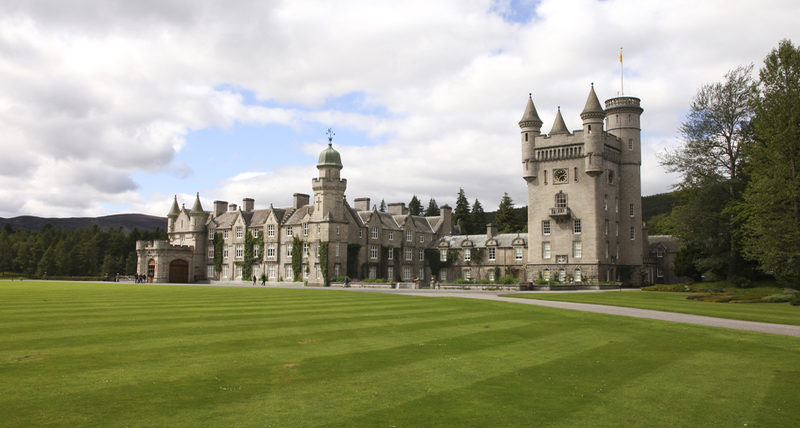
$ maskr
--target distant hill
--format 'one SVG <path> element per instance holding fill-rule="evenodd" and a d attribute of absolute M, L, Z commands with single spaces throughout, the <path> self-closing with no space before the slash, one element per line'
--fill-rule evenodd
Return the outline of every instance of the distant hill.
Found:
<path fill-rule="evenodd" d="M 10 218 L 0 218 L 0 228 L 4 228 L 8 223 L 14 231 L 41 231 L 48 222 L 54 229 L 63 230 L 74 230 L 96 226 L 103 230 L 116 229 L 121 227 L 124 231 L 129 232 L 134 229 L 151 232 L 159 228 L 165 230 L 167 224 L 166 217 L 160 217 L 141 214 L 120 214 L 98 217 L 47 218 L 31 216 L 22 216 Z"/>
<path fill-rule="evenodd" d="M 657 194 L 642 197 L 642 214 L 643 220 L 646 224 L 654 217 L 661 215 L 668 215 L 678 203 L 678 191 L 673 191 L 673 192 Z"/>

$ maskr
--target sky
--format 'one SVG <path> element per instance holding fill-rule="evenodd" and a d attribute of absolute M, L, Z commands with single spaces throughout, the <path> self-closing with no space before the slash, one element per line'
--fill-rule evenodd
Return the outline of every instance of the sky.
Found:
<path fill-rule="evenodd" d="M 47 217 L 97 216 L 121 213 L 167 214 L 173 197 L 190 208 L 198 191 L 206 211 L 216 199 L 240 204 L 243 198 L 254 198 L 256 208 L 290 205 L 293 193 L 310 193 L 318 155 L 327 145 L 326 129 L 334 129 L 333 147 L 341 153 L 348 201 L 367 196 L 375 203 L 408 202 L 414 194 L 426 205 L 430 198 L 453 205 L 460 187 L 472 203 L 477 197 L 486 211 L 494 211 L 506 191 L 518 206 L 526 205 L 526 186 L 521 177 L 519 122 L 530 92 L 547 133 L 560 106 L 569 129 L 581 129 L 580 114 L 592 83 L 601 101 L 620 94 L 620 47 L 623 51 L 624 94 L 642 99 L 642 192 L 646 195 L 669 191 L 678 180 L 658 164 L 657 153 L 680 144 L 679 126 L 699 86 L 721 80 L 728 70 L 752 62 L 757 72 L 765 56 L 784 38 L 800 43 L 800 1 L 752 1 L 546 0 L 304 1 L 111 0 L 29 1 L 0 0 L 0 217 L 31 215 Z"/>

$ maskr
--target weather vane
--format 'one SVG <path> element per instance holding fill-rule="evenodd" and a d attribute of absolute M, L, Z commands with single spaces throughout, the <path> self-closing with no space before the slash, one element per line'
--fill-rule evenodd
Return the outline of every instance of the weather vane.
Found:
<path fill-rule="evenodd" d="M 329 141 L 329 145 L 332 145 L 332 139 L 335 134 L 332 130 L 332 128 L 328 128 L 327 132 L 326 133 L 328 136 Z"/>

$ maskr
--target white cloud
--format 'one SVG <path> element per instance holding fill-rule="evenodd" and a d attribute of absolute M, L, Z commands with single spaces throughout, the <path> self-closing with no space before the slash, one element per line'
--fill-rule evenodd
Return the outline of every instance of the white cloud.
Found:
<path fill-rule="evenodd" d="M 163 216 L 174 193 L 194 194 L 178 189 L 146 189 L 132 178 L 137 172 L 163 172 L 187 182 L 200 179 L 205 172 L 175 156 L 186 148 L 189 133 L 213 127 L 233 130 L 236 124 L 282 125 L 298 131 L 308 124 L 345 128 L 381 141 L 373 146 L 334 141 L 343 156 L 350 197 L 408 201 L 411 195 L 452 203 L 459 186 L 473 199 L 478 196 L 487 210 L 493 210 L 506 190 L 519 206 L 527 203 L 520 171 L 517 123 L 531 91 L 547 132 L 559 104 L 570 128 L 580 128 L 579 114 L 592 81 L 602 99 L 615 96 L 619 88 L 618 48 L 624 45 L 626 93 L 641 97 L 644 109 L 643 192 L 665 192 L 674 181 L 657 166 L 654 153 L 674 141 L 686 107 L 699 85 L 720 79 L 728 69 L 747 62 L 757 63 L 784 37 L 800 43 L 800 4 L 790 1 L 742 2 L 568 1 L 542 0 L 528 23 L 506 22 L 503 17 L 529 16 L 515 12 L 507 1 L 307 2 L 117 1 L 101 2 L 6 2 L 0 6 L 0 133 L 0 149 L 6 159 L 0 165 L 0 216 L 31 214 L 53 216 L 106 214 L 109 205 Z M 293 192 L 310 193 L 310 180 L 317 171 L 298 160 L 282 167 L 238 175 L 236 170 L 217 184 L 196 184 L 209 200 L 254 197 L 258 202 L 288 205 Z M 328 100 L 354 93 L 363 95 L 363 111 L 344 111 L 324 106 Z M 304 149 L 311 160 L 323 146 L 308 143 Z M 239 91 L 250 93 L 265 105 L 251 105 Z M 229 152 L 207 153 L 224 164 Z"/>

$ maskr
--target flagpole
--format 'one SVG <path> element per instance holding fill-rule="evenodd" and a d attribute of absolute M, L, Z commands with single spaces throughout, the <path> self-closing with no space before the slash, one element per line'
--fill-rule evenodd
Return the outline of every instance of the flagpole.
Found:
<path fill-rule="evenodd" d="M 620 62 L 620 79 L 621 87 L 620 96 L 624 95 L 624 88 L 623 75 L 624 77 L 623 68 L 623 67 L 622 46 L 620 49 L 620 54 L 619 58 Z"/>

